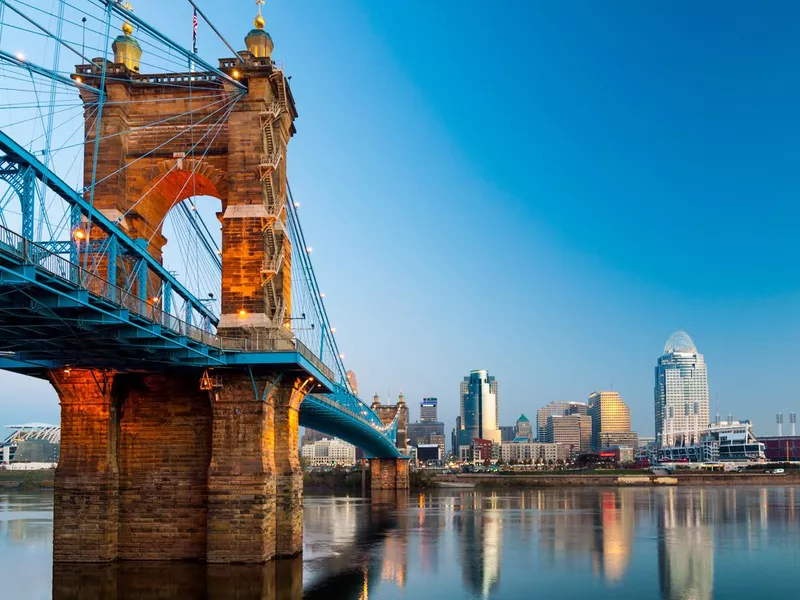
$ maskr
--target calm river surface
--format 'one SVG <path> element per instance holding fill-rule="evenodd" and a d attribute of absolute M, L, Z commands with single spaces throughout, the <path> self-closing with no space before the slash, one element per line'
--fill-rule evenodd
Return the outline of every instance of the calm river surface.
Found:
<path fill-rule="evenodd" d="M 510 491 L 443 490 L 401 497 L 387 496 L 372 502 L 346 496 L 308 496 L 305 505 L 305 549 L 303 559 L 273 563 L 267 566 L 208 567 L 192 564 L 122 564 L 103 567 L 58 567 L 52 567 L 52 498 L 51 494 L 0 493 L 0 599 L 138 599 L 167 600 L 212 598 L 245 600 L 372 599 L 454 600 L 460 598 L 608 598 L 618 599 L 798 598 L 797 574 L 800 567 L 800 487 L 739 488 L 605 489 L 574 489 Z"/>

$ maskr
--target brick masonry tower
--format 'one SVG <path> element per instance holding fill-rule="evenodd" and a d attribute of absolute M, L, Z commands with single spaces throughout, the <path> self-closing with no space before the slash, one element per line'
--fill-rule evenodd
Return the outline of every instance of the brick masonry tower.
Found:
<path fill-rule="evenodd" d="M 127 560 L 202 560 L 219 563 L 261 563 L 277 556 L 296 556 L 302 552 L 302 476 L 298 449 L 299 409 L 311 380 L 292 369 L 265 365 L 220 371 L 213 389 L 201 389 L 199 369 L 189 366 L 122 372 L 76 368 L 47 373 L 60 398 L 62 414 L 62 456 L 57 469 L 54 499 L 54 559 L 55 563 Z M 138 72 L 142 53 L 129 22 L 113 43 L 114 61 L 106 64 L 108 102 L 99 132 L 90 116 L 91 92 L 82 91 L 86 105 L 85 182 L 96 181 L 93 204 L 159 260 L 166 241 L 161 229 L 166 214 L 183 200 L 196 195 L 216 196 L 222 202 L 222 310 L 218 334 L 240 342 L 242 350 L 280 350 L 291 345 L 290 243 L 286 233 L 286 149 L 297 114 L 287 80 L 271 58 L 273 44 L 260 13 L 239 57 L 220 61 L 221 69 L 246 87 L 245 92 L 213 73 L 171 73 L 144 75 Z M 192 127 L 212 141 L 203 156 L 186 155 L 173 139 L 177 131 Z M 75 77 L 99 87 L 103 60 L 97 59 L 91 64 L 78 66 Z M 117 281 L 130 265 L 118 259 L 104 267 L 107 278 Z M 139 279 L 139 297 L 149 298 L 160 292 L 146 275 Z M 220 105 L 230 112 L 223 121 L 214 116 Z M 95 138 L 100 135 L 98 157 L 94 162 Z M 190 98 L 205 97 L 199 108 Z"/>
<path fill-rule="evenodd" d="M 391 458 L 387 459 L 372 458 L 370 462 L 371 474 L 371 490 L 382 490 L 405 489 L 409 487 L 408 472 L 408 460 Z M 397 430 L 396 445 L 401 454 L 407 454 L 407 417 L 408 411 L 403 393 L 399 395 L 397 405 L 381 405 L 377 392 L 373 398 L 371 408 L 378 416 L 385 425 L 391 424 L 397 417 Z"/>

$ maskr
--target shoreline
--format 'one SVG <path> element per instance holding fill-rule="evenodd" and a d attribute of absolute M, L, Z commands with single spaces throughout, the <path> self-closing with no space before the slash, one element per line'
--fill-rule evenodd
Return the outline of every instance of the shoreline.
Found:
<path fill-rule="evenodd" d="M 637 486 L 658 487 L 681 486 L 791 486 L 800 485 L 800 472 L 791 472 L 783 474 L 749 473 L 681 473 L 666 475 L 656 475 L 651 473 L 611 474 L 571 474 L 559 475 L 517 474 L 509 475 L 487 474 L 473 474 L 441 475 L 434 478 L 434 483 L 443 488 L 470 487 L 500 487 L 535 488 L 546 487 L 550 488 L 563 487 L 632 487 Z"/>
<path fill-rule="evenodd" d="M 54 487 L 54 479 L 55 469 L 41 469 L 43 470 L 20 471 L 0 470 L 0 491 L 19 491 L 52 490 Z"/>

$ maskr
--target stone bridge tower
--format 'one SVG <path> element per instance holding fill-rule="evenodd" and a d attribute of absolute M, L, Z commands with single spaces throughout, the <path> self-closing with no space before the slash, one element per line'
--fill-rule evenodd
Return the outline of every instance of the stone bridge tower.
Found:
<path fill-rule="evenodd" d="M 380 459 L 373 458 L 370 463 L 371 469 L 371 489 L 376 490 L 391 490 L 408 488 L 408 460 Z M 371 408 L 378 416 L 385 425 L 391 424 L 397 417 L 397 424 L 396 445 L 401 454 L 408 455 L 407 438 L 407 432 L 408 410 L 404 396 L 401 392 L 396 405 L 387 405 L 381 404 L 377 392 L 373 398 Z"/>
<path fill-rule="evenodd" d="M 290 336 L 288 328 L 291 311 L 291 246 L 286 231 L 287 212 L 286 153 L 297 113 L 287 78 L 272 59 L 273 41 L 264 28 L 265 22 L 260 12 L 245 40 L 247 48 L 237 58 L 220 60 L 220 70 L 247 86 L 246 92 L 212 73 L 198 73 L 142 75 L 139 70 L 142 52 L 129 22 L 123 25 L 123 33 L 113 42 L 114 60 L 107 65 L 107 100 L 99 133 L 93 118 L 97 98 L 89 89 L 81 91 L 86 107 L 87 141 L 84 148 L 85 182 L 95 180 L 94 206 L 160 259 L 167 240 L 162 231 L 167 214 L 182 201 L 194 196 L 214 196 L 222 202 L 222 291 L 219 336 L 242 340 L 242 349 L 278 349 Z M 103 60 L 78 67 L 76 76 L 99 87 Z M 140 283 L 149 287 L 140 295 L 149 299 L 159 294 L 154 282 Z M 127 266 L 121 262 L 110 267 L 121 279 Z M 94 167 L 95 137 L 101 135 L 98 160 Z M 188 130 L 192 130 L 192 152 L 186 153 Z"/>
<path fill-rule="evenodd" d="M 302 482 L 298 446 L 299 408 L 312 379 L 294 369 L 260 364 L 220 371 L 214 389 L 199 389 L 199 369 L 188 364 L 180 368 L 112 370 L 79 368 L 47 373 L 60 398 L 62 417 L 62 452 L 56 475 L 54 510 L 54 562 L 98 562 L 129 559 L 256 563 L 278 556 L 294 556 L 302 551 Z M 273 44 L 260 13 L 239 57 L 220 61 L 222 71 L 245 86 L 244 90 L 214 73 L 140 74 L 141 49 L 128 22 L 113 44 L 114 60 L 103 66 L 103 58 L 78 67 L 74 77 L 98 89 L 105 65 L 107 100 L 99 131 L 90 113 L 97 99 L 86 86 L 80 89 L 86 104 L 85 182 L 95 182 L 93 205 L 160 260 L 166 240 L 161 230 L 166 216 L 180 201 L 206 194 L 222 200 L 222 311 L 218 334 L 241 343 L 241 350 L 280 350 L 291 346 L 291 333 L 286 326 L 291 313 L 291 248 L 286 232 L 286 150 L 297 114 L 287 79 L 271 58 Z M 106 278 L 118 282 L 135 267 L 119 255 L 104 267 Z M 137 281 L 139 298 L 152 298 L 161 292 L 144 270 Z M 187 153 L 179 132 L 190 131 L 208 147 L 203 152 Z M 103 235 L 94 229 L 85 232 L 91 239 Z"/>

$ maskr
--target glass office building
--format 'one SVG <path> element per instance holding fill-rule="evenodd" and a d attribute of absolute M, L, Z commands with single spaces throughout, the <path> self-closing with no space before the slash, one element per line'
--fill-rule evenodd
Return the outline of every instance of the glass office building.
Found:
<path fill-rule="evenodd" d="M 689 335 L 682 331 L 675 331 L 667 341 L 662 356 L 658 359 L 655 372 L 654 405 L 656 442 L 658 448 L 698 444 L 702 434 L 710 422 L 709 397 L 706 363 Z"/>
<path fill-rule="evenodd" d="M 592 393 L 589 397 L 588 413 L 591 418 L 592 436 L 591 435 L 592 446 L 594 450 L 602 449 L 609 434 L 631 433 L 630 411 L 618 392 L 612 391 L 601 391 Z"/>
<path fill-rule="evenodd" d="M 498 383 L 495 377 L 489 375 L 486 370 L 474 370 L 461 383 L 461 430 L 459 436 L 459 445 L 464 446 L 471 445 L 473 439 L 477 438 L 491 441 L 499 444 L 501 440 L 498 418 Z"/>

